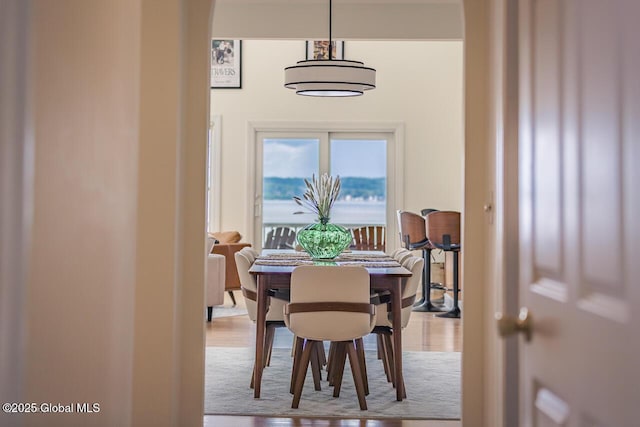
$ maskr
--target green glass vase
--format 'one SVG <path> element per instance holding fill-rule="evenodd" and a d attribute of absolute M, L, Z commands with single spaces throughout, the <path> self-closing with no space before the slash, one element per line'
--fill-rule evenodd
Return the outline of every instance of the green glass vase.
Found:
<path fill-rule="evenodd" d="M 309 254 L 313 260 L 330 260 L 336 257 L 351 244 L 352 240 L 351 232 L 341 226 L 323 221 L 309 225 L 297 232 L 297 238 L 298 242 Z"/>

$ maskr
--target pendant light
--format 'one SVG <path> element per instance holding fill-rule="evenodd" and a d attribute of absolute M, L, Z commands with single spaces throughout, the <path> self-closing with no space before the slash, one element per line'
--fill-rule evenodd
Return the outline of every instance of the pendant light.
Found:
<path fill-rule="evenodd" d="M 285 68 L 285 88 L 294 89 L 298 95 L 328 97 L 334 97 L 357 96 L 362 95 L 364 91 L 375 88 L 376 69 L 365 67 L 363 62 L 347 60 L 338 60 L 333 58 L 332 31 L 332 0 L 329 0 L 329 59 L 309 60 L 298 61 L 296 65 Z"/>

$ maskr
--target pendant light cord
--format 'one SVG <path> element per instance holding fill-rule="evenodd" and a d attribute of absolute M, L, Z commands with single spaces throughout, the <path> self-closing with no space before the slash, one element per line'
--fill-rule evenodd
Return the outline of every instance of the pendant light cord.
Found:
<path fill-rule="evenodd" d="M 332 38 L 332 0 L 329 0 L 329 60 L 333 59 L 332 51 L 333 53 Z"/>

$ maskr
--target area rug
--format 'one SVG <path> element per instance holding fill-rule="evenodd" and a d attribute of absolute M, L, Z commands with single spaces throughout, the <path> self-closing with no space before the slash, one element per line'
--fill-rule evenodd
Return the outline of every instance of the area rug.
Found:
<path fill-rule="evenodd" d="M 214 306 L 212 312 L 212 317 L 215 318 L 227 317 L 236 316 L 247 315 L 247 311 L 245 307 L 241 306 L 234 306 L 223 305 L 219 306 Z"/>
<path fill-rule="evenodd" d="M 328 386 L 324 370 L 321 391 L 314 391 L 312 376 L 309 369 L 298 410 L 291 408 L 292 395 L 288 392 L 292 360 L 289 349 L 274 348 L 270 367 L 264 369 L 260 399 L 255 399 L 249 385 L 251 379 L 254 350 L 249 348 L 206 347 L 205 415 L 246 415 L 351 418 L 460 419 L 460 353 L 436 352 L 403 352 L 403 362 L 407 399 L 401 402 L 395 400 L 395 389 L 386 380 L 381 362 L 376 358 L 376 351 L 367 351 L 366 358 L 370 393 L 367 399 L 368 411 L 360 411 L 350 369 L 346 365 L 340 398 L 332 398 L 333 387 Z"/>

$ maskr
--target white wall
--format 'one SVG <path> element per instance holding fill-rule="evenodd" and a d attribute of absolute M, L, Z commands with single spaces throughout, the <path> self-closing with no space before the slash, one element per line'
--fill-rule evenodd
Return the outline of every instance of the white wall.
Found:
<path fill-rule="evenodd" d="M 0 126 L 0 153 L 21 164 L 0 172 L 1 262 L 13 262 L 12 270 L 0 274 L 2 336 L 0 396 L 7 402 L 31 402 L 69 405 L 76 402 L 99 403 L 100 413 L 8 414 L 0 411 L 0 426 L 193 426 L 202 425 L 204 374 L 205 153 L 208 112 L 208 53 L 211 0 L 114 0 L 103 2 L 33 0 L 1 6 L 14 26 L 2 27 L 2 35 L 25 28 L 0 43 L 0 123 L 11 122 L 11 127 Z M 3 234 L 10 225 L 22 228 Z M 10 260 L 3 255 L 13 248 Z"/>
<path fill-rule="evenodd" d="M 25 425 L 129 425 L 131 413 L 134 290 L 136 282 L 136 226 L 138 109 L 140 41 L 140 1 L 117 0 L 96 6 L 94 2 L 32 1 L 32 72 L 29 76 L 34 101 L 30 125 L 34 140 L 34 169 L 29 171 L 34 180 L 32 231 L 26 299 L 25 401 L 56 403 L 87 402 L 101 404 L 100 414 L 26 415 Z"/>
<path fill-rule="evenodd" d="M 387 0 L 333 1 L 332 30 L 335 38 L 349 40 L 461 40 L 463 32 L 462 5 L 460 0 L 415 0 L 409 1 Z M 217 0 L 213 22 L 213 38 L 248 39 L 272 40 L 277 39 L 313 39 L 326 38 L 329 22 L 329 6 L 327 0 Z"/>
<path fill-rule="evenodd" d="M 377 88 L 360 97 L 337 99 L 326 99 L 297 96 L 294 91 L 283 88 L 284 68 L 305 57 L 305 41 L 276 41 L 252 40 L 243 42 L 242 67 L 242 89 L 212 90 L 211 113 L 222 117 L 222 136 L 221 229 L 237 229 L 245 236 L 250 219 L 247 215 L 247 129 L 249 121 L 272 121 L 403 122 L 405 126 L 405 184 L 404 205 L 395 208 L 419 212 L 421 208 L 432 207 L 441 209 L 462 210 L 463 150 L 462 81 L 462 41 L 345 41 L 345 59 L 360 60 L 377 70 Z"/>

